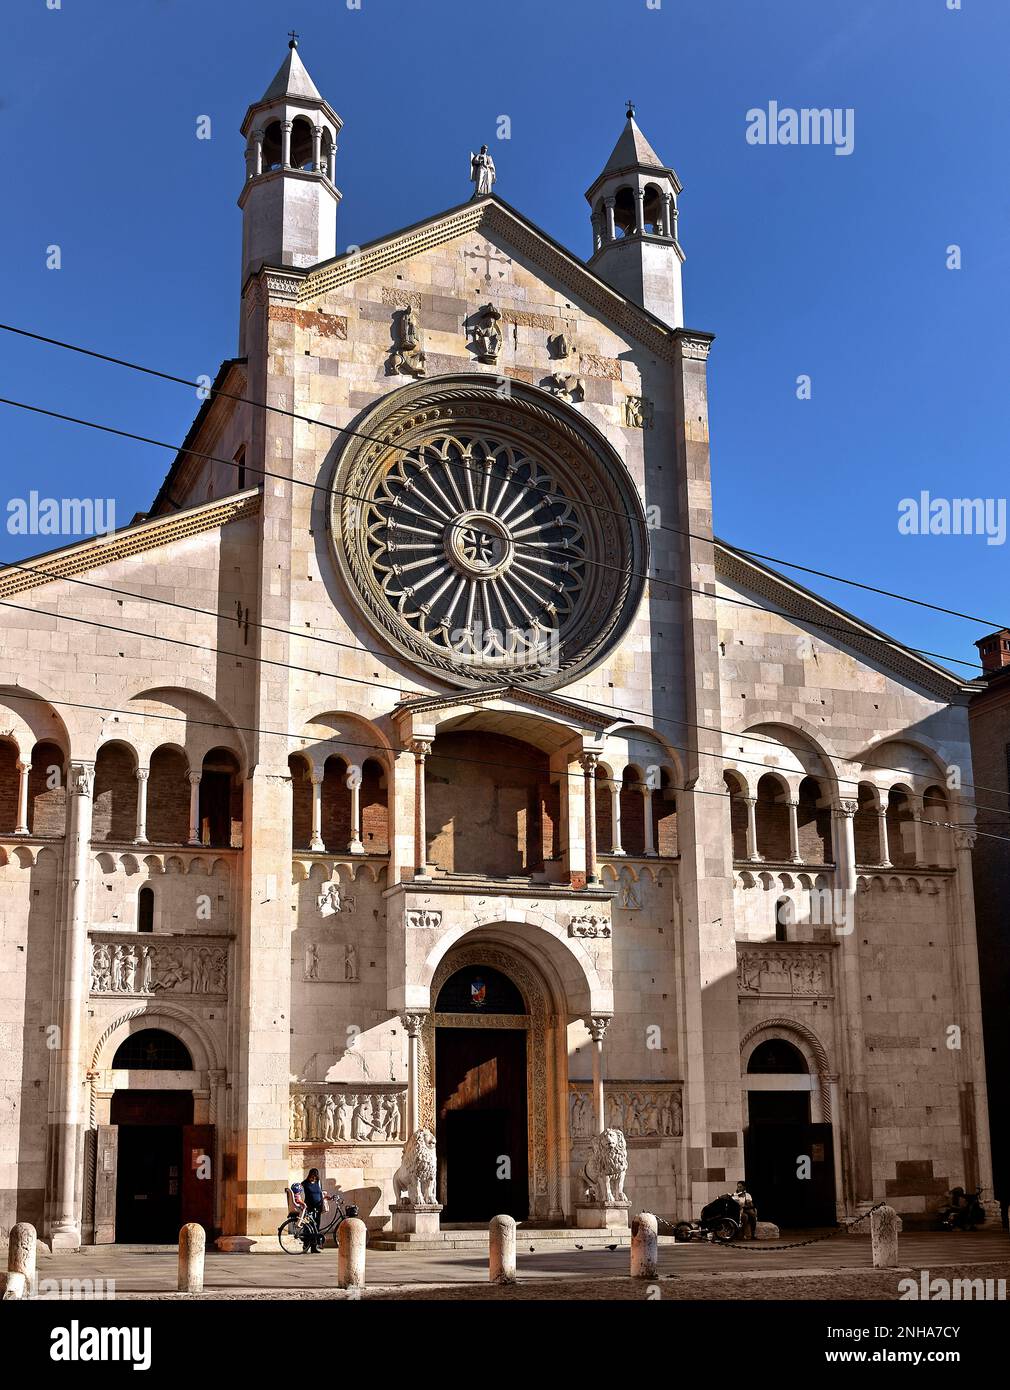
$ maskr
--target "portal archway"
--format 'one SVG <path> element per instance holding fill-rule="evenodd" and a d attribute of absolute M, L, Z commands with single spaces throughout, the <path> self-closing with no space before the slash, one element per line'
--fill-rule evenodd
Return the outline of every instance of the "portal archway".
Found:
<path fill-rule="evenodd" d="M 517 945 L 484 935 L 451 948 L 441 959 L 431 982 L 432 1007 L 424 1022 L 420 1063 L 420 1122 L 437 1133 L 440 1159 L 440 1200 L 446 1199 L 446 1221 L 488 1219 L 477 1211 L 495 1194 L 511 1200 L 519 1219 L 562 1220 L 567 1214 L 568 1142 L 565 1103 L 567 1091 L 566 1011 L 562 987 L 547 961 L 535 961 Z M 489 1162 L 507 1158 L 512 1181 L 497 1176 L 469 1185 L 453 1172 L 455 1129 L 462 1143 L 467 1127 Z M 461 1186 L 464 1200 L 456 1199 Z"/>

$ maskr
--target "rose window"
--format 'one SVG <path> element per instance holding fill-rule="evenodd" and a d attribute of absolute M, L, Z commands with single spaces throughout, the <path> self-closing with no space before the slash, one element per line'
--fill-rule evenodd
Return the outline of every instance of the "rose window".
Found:
<path fill-rule="evenodd" d="M 330 515 L 339 566 L 385 639 L 411 659 L 468 686 L 509 683 L 560 684 L 596 650 L 638 594 L 644 531 L 637 497 L 616 456 L 613 479 L 595 451 L 608 446 L 576 416 L 574 427 L 535 391 L 536 415 L 524 401 L 500 400 L 483 378 L 467 378 L 466 393 L 450 393 L 451 378 L 420 382 L 393 395 L 363 423 L 338 464 Z"/>

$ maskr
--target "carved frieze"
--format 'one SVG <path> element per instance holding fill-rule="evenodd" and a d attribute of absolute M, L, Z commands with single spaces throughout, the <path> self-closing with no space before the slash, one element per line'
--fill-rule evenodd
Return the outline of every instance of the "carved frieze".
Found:
<path fill-rule="evenodd" d="M 815 997 L 832 994 L 830 954 L 823 951 L 787 951 L 764 948 L 745 948 L 739 950 L 737 972 L 739 993 L 743 994 L 779 995 Z"/>
<path fill-rule="evenodd" d="M 629 1140 L 676 1138 L 683 1135 L 683 1105 L 681 1084 L 645 1082 L 604 1083 L 604 1114 L 606 1127 L 621 1130 Z M 595 1132 L 591 1086 L 587 1083 L 570 1083 L 569 1096 L 569 1127 L 572 1140 L 589 1141 Z"/>
<path fill-rule="evenodd" d="M 410 909 L 405 912 L 406 926 L 410 929 L 423 929 L 430 930 L 437 929 L 441 926 L 442 918 L 442 912 L 437 910 Z"/>
<path fill-rule="evenodd" d="M 292 1142 L 350 1144 L 395 1143 L 403 1141 L 405 1099 L 402 1088 L 337 1087 L 330 1089 L 294 1089 L 290 1097 L 289 1137 Z"/>
<path fill-rule="evenodd" d="M 155 995 L 163 993 L 225 996 L 227 992 L 228 960 L 227 947 L 198 938 L 167 937 L 124 940 L 120 937 L 92 938 L 90 944 L 90 992 L 94 995 Z"/>
<path fill-rule="evenodd" d="M 570 937 L 585 938 L 609 938 L 612 934 L 612 927 L 609 919 L 597 913 L 584 913 L 577 916 L 571 917 L 568 924 L 568 933 Z"/>
<path fill-rule="evenodd" d="M 303 966 L 303 980 L 312 983 L 359 983 L 358 946 L 352 941 L 337 943 L 325 942 L 310 942 L 306 945 Z"/>

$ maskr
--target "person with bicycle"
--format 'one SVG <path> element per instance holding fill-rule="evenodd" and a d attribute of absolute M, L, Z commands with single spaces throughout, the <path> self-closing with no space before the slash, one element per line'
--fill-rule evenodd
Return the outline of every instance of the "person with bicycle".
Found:
<path fill-rule="evenodd" d="M 321 1186 L 319 1170 L 312 1167 L 301 1185 L 306 1211 L 306 1250 L 315 1253 L 320 1253 L 322 1242 L 320 1230 L 326 1196 L 335 1194 L 324 1194 Z"/>

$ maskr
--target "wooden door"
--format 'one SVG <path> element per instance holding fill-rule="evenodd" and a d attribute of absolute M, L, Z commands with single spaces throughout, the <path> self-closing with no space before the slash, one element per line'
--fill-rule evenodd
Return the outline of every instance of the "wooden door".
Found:
<path fill-rule="evenodd" d="M 214 1154 L 215 1126 L 207 1124 L 183 1126 L 182 1182 L 181 1220 L 183 1224 L 193 1222 L 202 1225 L 209 1234 L 214 1226 L 214 1193 L 215 1187 Z"/>
<path fill-rule="evenodd" d="M 444 1206 L 444 1222 L 482 1222 L 497 1214 L 508 1214 L 520 1221 L 528 1216 L 528 1127 L 526 1073 L 526 1033 L 524 1029 L 439 1028 L 436 1033 L 436 1124 L 439 1161 L 439 1197 Z"/>
<path fill-rule="evenodd" d="M 95 1135 L 94 1244 L 114 1243 L 116 1236 L 116 1205 L 117 1183 L 118 1129 L 117 1125 L 99 1125 Z"/>

